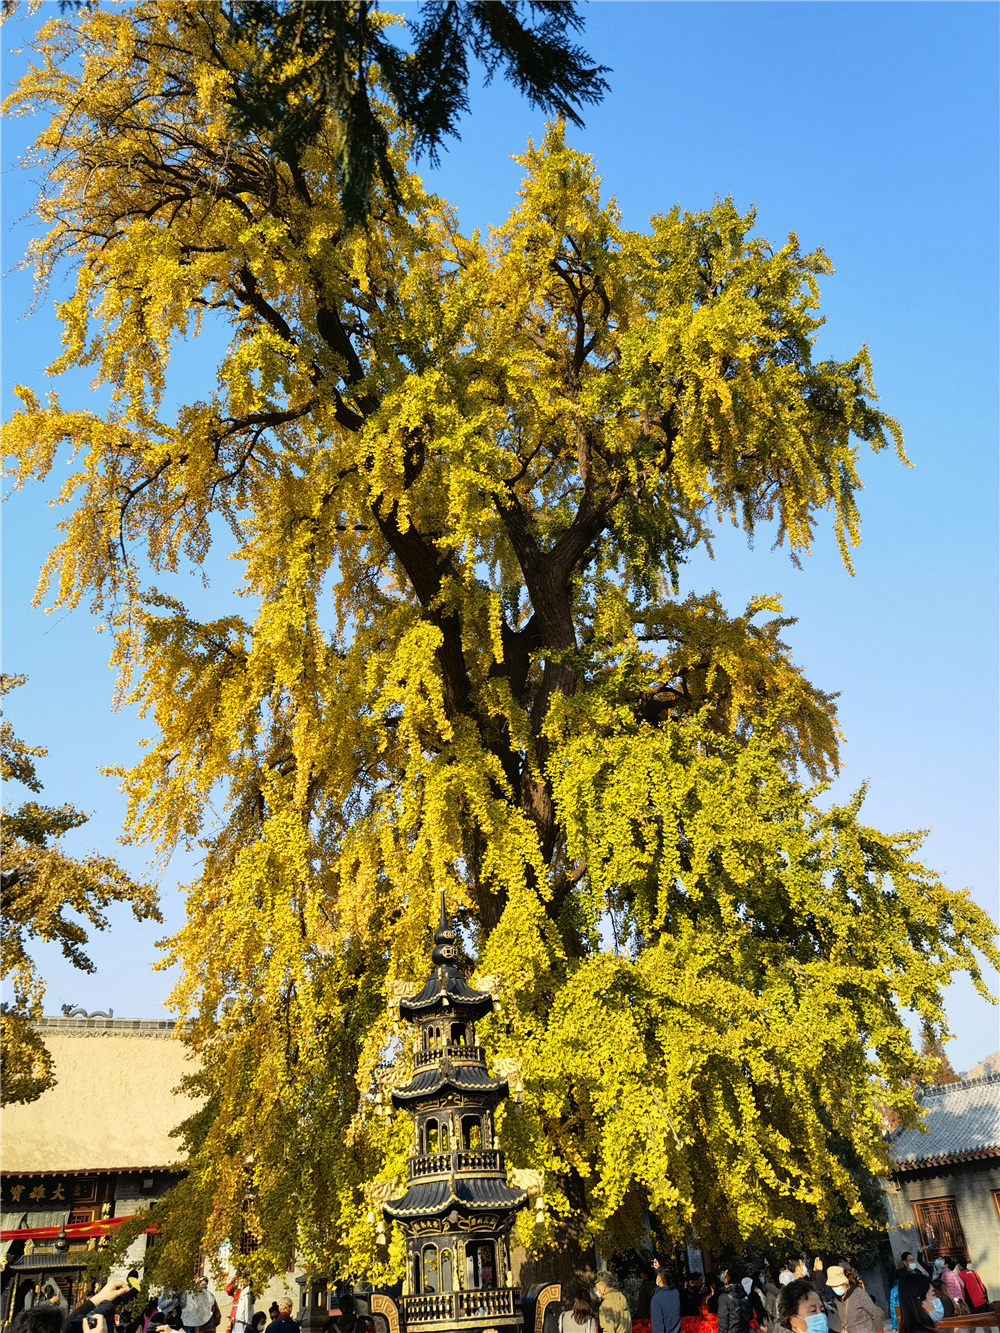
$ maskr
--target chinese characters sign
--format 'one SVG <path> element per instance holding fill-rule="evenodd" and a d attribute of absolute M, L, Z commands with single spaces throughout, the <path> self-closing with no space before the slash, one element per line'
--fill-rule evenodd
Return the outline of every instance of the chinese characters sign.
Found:
<path fill-rule="evenodd" d="M 85 1176 L 66 1175 L 62 1176 L 5 1176 L 0 1183 L 0 1196 L 4 1213 L 21 1209 L 25 1211 L 38 1210 L 50 1211 L 62 1207 L 69 1209 L 76 1205 L 96 1204 L 98 1200 L 98 1179 L 97 1175 Z"/>

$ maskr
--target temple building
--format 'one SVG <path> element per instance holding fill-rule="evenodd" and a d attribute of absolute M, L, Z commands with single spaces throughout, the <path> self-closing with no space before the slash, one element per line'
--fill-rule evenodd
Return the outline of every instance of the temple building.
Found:
<path fill-rule="evenodd" d="M 923 1089 L 920 1099 L 923 1121 L 921 1129 L 897 1129 L 891 1137 L 890 1148 L 894 1169 L 885 1186 L 890 1212 L 892 1246 L 897 1264 L 902 1251 L 921 1251 L 927 1260 L 967 1256 L 993 1296 L 1000 1292 L 1000 1072 L 981 1072 L 977 1069 L 961 1080 Z M 980 1068 L 1000 1070 L 1000 1051 Z"/>
<path fill-rule="evenodd" d="M 419 994 L 400 1001 L 399 1016 L 417 1025 L 419 1033 L 410 1082 L 392 1091 L 393 1104 L 411 1113 L 414 1132 L 403 1197 L 384 1204 L 384 1216 L 398 1224 L 406 1240 L 407 1264 L 402 1303 L 405 1326 L 426 1328 L 513 1329 L 521 1324 L 520 1295 L 512 1273 L 510 1235 L 516 1212 L 528 1203 L 528 1193 L 508 1186 L 504 1153 L 495 1145 L 494 1110 L 509 1092 L 506 1080 L 488 1073 L 483 1048 L 476 1043 L 475 1022 L 493 1010 L 492 995 L 472 990 L 456 966 L 455 934 L 446 916 L 443 898 L 431 961 L 435 969 Z"/>
<path fill-rule="evenodd" d="M 157 1201 L 178 1177 L 179 1143 L 170 1133 L 197 1105 L 174 1089 L 189 1067 L 184 1047 L 173 1039 L 174 1022 L 83 1015 L 39 1019 L 38 1027 L 54 1059 L 56 1084 L 33 1102 L 4 1107 L 2 1170 L 0 1181 L 2 1240 L 0 1244 L 0 1317 L 5 1322 L 24 1305 L 26 1294 L 36 1286 L 58 1294 L 72 1307 L 82 1296 L 86 1251 L 96 1247 L 110 1227 Z M 150 1236 L 135 1243 L 132 1262 L 139 1258 Z"/>
<path fill-rule="evenodd" d="M 200 1105 L 177 1087 L 193 1067 L 186 1048 L 176 1037 L 172 1020 L 124 1019 L 79 1011 L 73 1016 L 41 1018 L 37 1025 L 54 1059 L 56 1084 L 33 1102 L 4 1107 L 0 1226 L 0 1323 L 7 1323 L 36 1286 L 60 1295 L 72 1309 L 85 1294 L 87 1251 L 99 1247 L 110 1228 L 159 1200 L 181 1176 L 181 1142 L 171 1132 Z M 300 1266 L 274 1278 L 257 1297 L 258 1309 L 283 1296 L 301 1300 Z M 151 1231 L 132 1245 L 125 1264 L 111 1271 L 121 1278 L 130 1266 L 140 1267 L 143 1253 L 156 1239 Z M 225 1319 L 234 1303 L 204 1259 L 204 1270 Z"/>

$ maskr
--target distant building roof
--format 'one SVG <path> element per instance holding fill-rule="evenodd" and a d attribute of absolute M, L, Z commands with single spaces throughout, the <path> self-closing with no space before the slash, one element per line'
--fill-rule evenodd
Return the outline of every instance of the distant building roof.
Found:
<path fill-rule="evenodd" d="M 174 1023 L 169 1021 L 122 1019 L 59 1018 L 41 1020 L 39 1027 L 54 1060 L 56 1084 L 33 1102 L 4 1107 L 2 1168 L 5 1174 L 39 1174 L 56 1172 L 121 1171 L 155 1168 L 176 1169 L 182 1155 L 180 1145 L 170 1132 L 197 1109 L 198 1102 L 174 1090 L 183 1076 L 195 1069 L 182 1042 L 174 1039 Z"/>
<path fill-rule="evenodd" d="M 890 1138 L 890 1153 L 898 1171 L 903 1171 L 1000 1155 L 1000 1073 L 924 1089 L 920 1098 L 925 1130 L 898 1128 Z"/>

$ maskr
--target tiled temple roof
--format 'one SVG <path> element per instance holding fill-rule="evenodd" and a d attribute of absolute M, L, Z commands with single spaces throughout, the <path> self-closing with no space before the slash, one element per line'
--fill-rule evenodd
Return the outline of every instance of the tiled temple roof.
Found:
<path fill-rule="evenodd" d="M 970 1079 L 925 1089 L 920 1098 L 924 1129 L 896 1129 L 890 1140 L 890 1152 L 897 1170 L 903 1171 L 1000 1155 L 1000 1075 L 995 1074 L 982 1078 Z"/>

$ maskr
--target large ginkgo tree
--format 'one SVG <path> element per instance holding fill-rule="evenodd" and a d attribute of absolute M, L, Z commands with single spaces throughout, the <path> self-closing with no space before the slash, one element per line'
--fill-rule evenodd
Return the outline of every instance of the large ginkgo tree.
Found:
<path fill-rule="evenodd" d="M 544 1196 L 520 1224 L 532 1248 L 597 1242 L 607 1254 L 653 1231 L 716 1246 L 826 1240 L 866 1223 L 863 1179 L 886 1164 L 883 1115 L 913 1120 L 912 1083 L 935 1063 L 913 1049 L 904 1010 L 936 1037 L 946 1026 L 941 992 L 958 968 L 981 983 L 974 950 L 998 958 L 986 914 L 918 862 L 919 836 L 865 827 L 861 797 L 837 807 L 823 792 L 839 761 L 835 703 L 793 664 L 778 602 L 762 597 L 733 617 L 714 593 L 683 588 L 684 559 L 721 523 L 761 526 L 801 557 L 821 519 L 834 524 L 846 563 L 857 537 L 860 446 L 902 448 L 899 427 L 877 408 L 868 356 L 813 360 L 825 254 L 769 244 L 728 200 L 697 214 L 674 209 L 631 231 L 558 125 L 524 152 L 521 197 L 497 229 L 470 236 L 410 170 L 407 136 L 371 88 L 388 136 L 395 199 L 376 181 L 366 224 L 344 224 L 336 108 L 308 142 L 232 124 L 233 79 L 257 57 L 215 4 L 160 0 L 49 21 L 7 112 L 38 115 L 44 233 L 30 250 L 41 280 L 69 266 L 76 286 L 59 308 L 65 343 L 53 371 L 86 366 L 110 393 L 108 410 L 67 409 L 29 384 L 5 433 L 19 483 L 65 468 L 63 538 L 44 571 L 39 595 L 67 607 L 84 599 L 113 626 L 122 695 L 150 718 L 151 744 L 124 781 L 130 838 L 164 847 L 201 841 L 204 863 L 166 957 L 183 969 L 174 998 L 200 1071 L 190 1085 L 205 1100 L 184 1130 L 189 1172 L 158 1211 L 164 1231 L 148 1257 L 161 1281 L 187 1281 L 193 1257 L 230 1243 L 230 1264 L 259 1281 L 298 1252 L 318 1270 L 385 1277 L 399 1265 L 398 1240 L 379 1246 L 371 1185 L 399 1180 L 410 1126 L 384 1112 L 386 1084 L 405 1075 L 409 1049 L 392 998 L 423 979 L 440 890 L 501 1006 L 482 1032 L 491 1058 L 524 1092 L 499 1130 L 511 1166 L 534 1170 Z M 225 333 L 210 395 L 167 415 L 161 404 L 171 350 L 205 321 Z M 162 572 L 200 566 L 218 582 L 220 548 L 240 564 L 242 598 L 207 623 L 155 585 Z"/>

